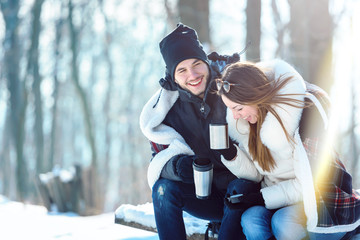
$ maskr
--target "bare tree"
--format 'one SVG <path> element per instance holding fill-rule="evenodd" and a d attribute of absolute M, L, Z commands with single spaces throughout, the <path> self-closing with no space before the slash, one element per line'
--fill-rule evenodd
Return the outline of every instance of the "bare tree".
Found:
<path fill-rule="evenodd" d="M 287 24 L 283 22 L 282 21 L 280 15 L 280 14 L 276 0 L 272 0 L 271 3 L 273 16 L 276 30 L 277 38 L 277 44 L 278 44 L 277 48 L 275 52 L 275 57 L 278 57 L 283 53 L 284 49 L 284 38 L 287 26 Z"/>
<path fill-rule="evenodd" d="M 2 137 L 2 143 L 0 155 L 1 159 L 0 164 L 1 175 L 0 173 L 2 185 L 2 194 L 6 196 L 11 196 L 11 191 L 13 188 L 12 189 L 11 185 L 14 181 L 14 177 L 13 170 L 11 166 L 10 152 L 11 140 L 8 136 L 11 136 L 11 129 L 6 126 L 11 126 L 10 111 L 12 111 L 8 108 L 7 107 L 5 119 L 4 129 Z"/>
<path fill-rule="evenodd" d="M 105 34 L 105 39 L 106 43 L 104 47 L 104 56 L 108 69 L 108 77 L 107 75 L 108 82 L 108 86 L 105 100 L 103 112 L 106 117 L 105 130 L 104 128 L 105 134 L 105 140 L 107 148 L 105 151 L 105 161 L 103 165 L 102 163 L 103 169 L 103 176 L 101 180 L 101 186 L 104 186 L 102 190 L 102 196 L 105 196 L 108 184 L 110 177 L 110 161 L 111 135 L 112 137 L 111 130 L 111 120 L 110 116 L 111 108 L 111 100 L 114 93 L 113 89 L 114 81 L 114 65 L 110 53 L 111 53 L 112 37 L 111 31 L 110 29 L 111 23 L 104 11 L 103 0 L 99 0 L 100 10 L 105 21 L 105 27 L 106 25 Z"/>
<path fill-rule="evenodd" d="M 197 31 L 200 41 L 205 44 L 211 45 L 209 21 L 209 0 L 200 0 L 196 1 L 190 0 L 179 0 L 178 3 L 179 14 L 181 22 L 193 28 Z"/>
<path fill-rule="evenodd" d="M 247 59 L 254 61 L 256 61 L 260 60 L 260 52 L 261 30 L 261 0 L 248 0 L 247 2 L 246 13 L 246 20 L 247 18 L 246 27 L 246 43 L 251 42 L 251 44 L 246 53 Z"/>
<path fill-rule="evenodd" d="M 164 3 L 165 10 L 167 14 L 167 21 L 171 28 L 175 28 L 176 25 L 179 20 L 178 14 L 174 11 L 172 9 L 170 5 L 170 4 L 169 0 L 165 0 Z"/>
<path fill-rule="evenodd" d="M 74 6 L 73 5 L 72 0 L 69 0 L 68 5 L 69 13 L 68 17 L 69 17 L 68 21 L 70 30 L 72 59 L 71 66 L 72 77 L 71 78 L 73 81 L 77 92 L 80 98 L 84 115 L 85 123 L 85 128 L 90 147 L 92 154 L 91 166 L 96 169 L 97 167 L 97 154 L 96 150 L 95 141 L 91 118 L 90 109 L 89 104 L 88 106 L 86 95 L 80 84 L 79 80 L 78 65 L 78 32 L 75 28 L 73 21 L 73 10 Z"/>
<path fill-rule="evenodd" d="M 50 170 L 50 166 L 44 160 L 44 145 L 43 122 L 42 99 L 40 87 L 41 81 L 41 77 L 39 73 L 39 37 L 41 29 L 40 18 L 42 5 L 45 0 L 36 0 L 33 5 L 32 14 L 33 19 L 32 23 L 31 44 L 28 54 L 27 74 L 28 74 L 27 78 L 32 77 L 33 82 L 32 89 L 34 97 L 35 103 L 35 122 L 34 129 L 36 153 L 36 174 L 41 173 Z"/>
<path fill-rule="evenodd" d="M 321 0 L 317 1 L 306 0 L 302 1 L 289 1 L 291 19 L 289 25 L 290 35 L 291 41 L 289 54 L 290 60 L 300 71 L 305 80 L 314 83 L 318 85 L 328 92 L 333 83 L 332 66 L 332 43 L 334 24 L 331 16 L 329 12 L 329 0 Z"/>
<path fill-rule="evenodd" d="M 57 127 L 58 109 L 59 87 L 58 75 L 59 73 L 58 68 L 59 70 L 60 50 L 60 44 L 62 37 L 62 30 L 64 23 L 64 19 L 63 21 L 62 17 L 56 21 L 56 35 L 54 47 L 54 62 L 55 60 L 53 73 L 54 83 L 54 90 L 52 95 L 54 102 L 51 112 L 52 112 L 52 117 L 50 141 L 50 148 L 49 152 L 48 161 L 50 167 L 53 167 L 55 163 L 54 156 L 55 158 L 55 149 L 57 137 Z"/>
<path fill-rule="evenodd" d="M 19 20 L 18 16 L 19 8 L 19 0 L 10 0 L 6 1 L 0 1 L 0 4 L 5 23 L 6 31 L 5 38 L 3 44 L 4 50 L 5 76 L 10 94 L 10 109 L 11 129 L 13 142 L 16 152 L 16 176 L 17 198 L 23 201 L 27 193 L 27 188 L 28 176 L 27 165 L 24 159 L 23 152 L 25 130 L 24 132 L 25 113 L 27 102 L 27 95 L 24 81 L 21 81 L 19 75 L 20 51 L 20 47 L 18 33 Z"/>
<path fill-rule="evenodd" d="M 78 64 L 78 31 L 75 27 L 73 21 L 73 5 L 72 0 L 69 0 L 68 5 L 69 12 L 68 15 L 68 20 L 70 32 L 70 40 L 72 56 L 71 67 L 71 71 L 72 73 L 71 78 L 75 86 L 78 95 L 80 99 L 81 104 L 84 116 L 85 124 L 85 129 L 90 148 L 92 154 L 91 163 L 91 167 L 85 171 L 82 171 L 83 177 L 83 189 L 85 198 L 86 210 L 85 214 L 93 214 L 99 211 L 100 204 L 98 200 L 100 195 L 100 187 L 99 178 L 100 176 L 98 170 L 97 153 L 93 128 L 91 113 L 90 109 L 85 92 L 81 86 L 79 81 Z"/>

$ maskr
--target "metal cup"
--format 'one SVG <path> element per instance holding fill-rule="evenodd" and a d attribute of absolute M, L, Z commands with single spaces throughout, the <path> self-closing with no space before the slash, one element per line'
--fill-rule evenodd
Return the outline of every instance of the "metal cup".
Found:
<path fill-rule="evenodd" d="M 211 124 L 209 125 L 210 141 L 210 148 L 213 149 L 225 149 L 229 148 L 228 126 L 227 124 L 226 124 Z"/>
<path fill-rule="evenodd" d="M 213 175 L 213 165 L 211 161 L 209 159 L 205 158 L 199 158 L 194 160 L 193 165 L 194 178 L 195 186 L 196 197 L 199 199 L 207 199 L 211 194 L 211 190 Z"/>

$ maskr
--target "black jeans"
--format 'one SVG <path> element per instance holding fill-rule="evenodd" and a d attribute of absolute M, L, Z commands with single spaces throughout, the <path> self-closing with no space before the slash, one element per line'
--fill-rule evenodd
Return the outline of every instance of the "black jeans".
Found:
<path fill-rule="evenodd" d="M 218 240 L 233 240 L 246 239 L 241 225 L 241 217 L 243 213 L 246 209 L 231 210 L 225 205 L 224 211 L 224 215 L 222 219 Z M 232 196 L 234 192 L 237 193 L 245 193 L 256 192 L 260 191 L 260 184 L 244 179 L 236 179 L 229 184 L 227 188 L 227 192 Z"/>

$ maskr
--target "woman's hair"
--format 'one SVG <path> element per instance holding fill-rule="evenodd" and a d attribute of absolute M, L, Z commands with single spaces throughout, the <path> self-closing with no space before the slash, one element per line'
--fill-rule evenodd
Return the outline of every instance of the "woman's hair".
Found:
<path fill-rule="evenodd" d="M 218 94 L 226 96 L 231 101 L 244 105 L 253 106 L 258 109 L 257 123 L 250 125 L 249 141 L 248 143 L 249 151 L 252 156 L 264 170 L 269 171 L 273 169 L 276 165 L 276 164 L 269 150 L 262 142 L 260 138 L 260 130 L 261 128 L 267 113 L 269 112 L 273 114 L 279 122 L 285 134 L 288 141 L 293 144 L 294 140 L 286 130 L 282 121 L 276 112 L 273 107 L 279 104 L 285 104 L 299 108 L 304 108 L 304 101 L 299 100 L 289 97 L 299 94 L 280 94 L 279 91 L 293 78 L 280 76 L 278 80 L 271 76 L 268 78 L 265 74 L 266 69 L 261 69 L 253 63 L 247 62 L 238 62 L 228 66 L 224 72 L 221 80 L 238 85 L 231 85 L 228 93 L 223 88 L 219 89 Z"/>

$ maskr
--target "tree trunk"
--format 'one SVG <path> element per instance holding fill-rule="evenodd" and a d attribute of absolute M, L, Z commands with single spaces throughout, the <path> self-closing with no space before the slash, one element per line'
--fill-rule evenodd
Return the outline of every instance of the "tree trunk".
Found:
<path fill-rule="evenodd" d="M 91 186 L 90 192 L 88 204 L 86 207 L 92 212 L 96 210 L 99 206 L 97 200 L 100 193 L 100 187 L 98 179 L 99 179 L 97 158 L 97 154 L 93 129 L 90 110 L 89 105 L 87 101 L 86 95 L 84 91 L 80 85 L 79 78 L 77 63 L 78 51 L 78 46 L 77 31 L 73 23 L 73 7 L 72 0 L 69 0 L 68 6 L 69 12 L 68 20 L 70 29 L 71 42 L 72 60 L 71 64 L 72 72 L 72 79 L 74 83 L 77 92 L 80 98 L 82 109 L 84 114 L 85 126 L 86 135 L 89 142 L 92 154 L 91 165 L 89 168 L 91 173 L 89 176 L 90 177 L 89 181 L 91 181 L 90 188 Z"/>
<path fill-rule="evenodd" d="M 1 158 L 0 163 L 1 178 L 0 180 L 2 183 L 2 189 L 0 189 L 1 193 L 2 194 L 11 198 L 11 191 L 13 188 L 10 184 L 14 182 L 13 173 L 13 169 L 11 166 L 11 159 L 10 155 L 11 149 L 10 145 L 11 145 L 10 140 L 8 136 L 12 136 L 10 129 L 11 129 L 11 125 L 10 112 L 11 111 L 8 107 L 5 114 L 5 121 L 3 135 L 1 136 L 2 140 L 1 150 L 0 154 Z"/>
<path fill-rule="evenodd" d="M 32 12 L 33 19 L 32 26 L 31 45 L 29 51 L 27 72 L 28 76 L 32 76 L 33 82 L 32 88 L 34 96 L 35 116 L 35 122 L 34 129 L 36 153 L 36 174 L 42 173 L 50 170 L 48 164 L 44 160 L 44 145 L 43 122 L 42 99 L 40 87 L 41 81 L 41 77 L 39 73 L 39 37 L 41 29 L 40 18 L 42 5 L 45 0 L 36 0 L 33 7 Z"/>
<path fill-rule="evenodd" d="M 72 20 L 73 8 L 72 0 L 70 0 L 68 5 L 69 9 L 69 20 L 68 20 L 70 27 L 71 44 L 72 58 L 71 67 L 72 71 L 72 75 L 71 79 L 73 80 L 76 90 L 80 98 L 84 115 L 85 123 L 85 129 L 90 146 L 90 147 L 92 153 L 91 166 L 97 170 L 97 155 L 96 151 L 95 140 L 93 130 L 89 105 L 88 105 L 85 92 L 80 85 L 79 78 L 77 62 L 78 53 L 78 49 L 77 42 L 78 44 L 77 34 L 77 30 L 76 30 Z"/>
<path fill-rule="evenodd" d="M 27 193 L 27 186 L 28 178 L 27 165 L 24 159 L 23 152 L 24 138 L 25 130 L 24 132 L 25 113 L 27 102 L 27 96 L 24 82 L 19 79 L 20 46 L 18 36 L 19 17 L 18 19 L 19 4 L 19 0 L 13 0 L 11 1 L 2 1 L 0 2 L 6 28 L 6 33 L 3 45 L 4 47 L 4 60 L 5 66 L 4 70 L 10 95 L 11 123 L 11 128 L 13 141 L 16 151 L 16 175 L 17 197 L 20 201 L 24 200 Z"/>
<path fill-rule="evenodd" d="M 283 54 L 285 48 L 284 45 L 284 38 L 286 27 L 285 28 L 285 23 L 283 23 L 280 16 L 280 12 L 277 4 L 277 0 L 272 0 L 271 2 L 273 18 L 274 18 L 274 22 L 276 30 L 277 37 L 277 41 L 278 45 L 276 50 L 275 53 L 275 58 L 281 57 Z"/>
<path fill-rule="evenodd" d="M 289 1 L 291 17 L 289 25 L 291 41 L 289 54 L 290 56 L 290 62 L 292 62 L 306 81 L 312 82 L 321 87 L 328 93 L 333 83 L 332 68 L 332 53 L 333 21 L 329 11 L 329 0 L 321 0 L 317 1 L 305 0 L 303 1 Z"/>
<path fill-rule="evenodd" d="M 246 26 L 247 32 L 246 39 L 246 43 L 251 42 L 251 44 L 249 48 L 248 48 L 246 52 L 246 56 L 247 60 L 254 61 L 259 61 L 260 59 L 260 52 L 261 30 L 261 0 L 248 0 L 247 2 L 246 13 L 246 20 L 247 18 Z"/>
<path fill-rule="evenodd" d="M 103 176 L 101 180 L 101 186 L 103 186 L 102 193 L 104 197 L 108 189 L 107 187 L 110 179 L 110 157 L 112 136 L 111 125 L 112 122 L 110 117 L 111 113 L 111 99 L 113 98 L 114 72 L 114 66 L 113 62 L 111 58 L 111 49 L 112 43 L 111 32 L 109 28 L 111 24 L 107 16 L 104 11 L 103 1 L 100 1 L 100 9 L 104 18 L 106 27 L 105 32 L 106 42 L 104 52 L 105 61 L 107 65 L 108 69 L 108 75 L 107 77 L 108 81 L 108 85 L 103 111 L 105 117 L 106 115 L 105 130 L 105 145 L 107 146 L 104 158 L 103 171 Z"/>
<path fill-rule="evenodd" d="M 57 135 L 57 119 L 58 113 L 57 115 L 58 105 L 59 84 L 58 79 L 58 73 L 60 54 L 59 46 L 62 38 L 62 34 L 61 34 L 63 26 L 63 19 L 59 19 L 56 24 L 56 34 L 54 50 L 55 59 L 53 60 L 55 61 L 54 68 L 54 90 L 52 95 L 54 102 L 51 112 L 52 112 L 51 134 L 50 137 L 50 147 L 48 161 L 50 168 L 52 168 L 55 164 L 55 150 Z"/>
<path fill-rule="evenodd" d="M 204 50 L 210 50 L 211 48 L 210 30 L 209 23 L 209 0 L 200 0 L 196 1 L 190 0 L 179 0 L 178 3 L 179 14 L 181 22 L 193 28 L 197 31 L 200 41 L 204 44 L 205 49 L 207 44 L 208 48 Z"/>

